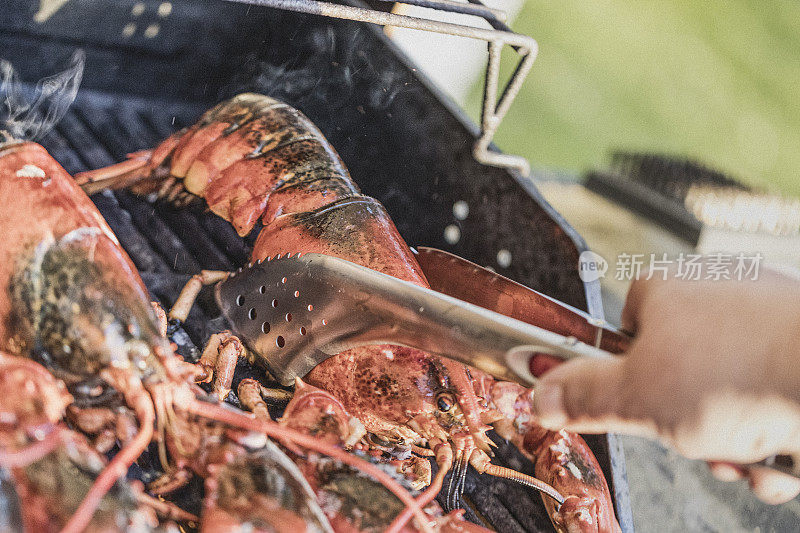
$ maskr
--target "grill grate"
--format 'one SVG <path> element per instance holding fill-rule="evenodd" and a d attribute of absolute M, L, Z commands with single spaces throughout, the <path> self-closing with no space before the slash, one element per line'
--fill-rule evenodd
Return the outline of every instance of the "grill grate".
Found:
<path fill-rule="evenodd" d="M 698 244 L 703 224 L 687 206 L 686 201 L 691 189 L 696 186 L 709 187 L 730 192 L 757 193 L 724 173 L 696 161 L 678 157 L 657 154 L 626 152 L 614 152 L 608 168 L 592 170 L 586 176 L 586 187 L 617 201 L 694 245 Z"/>
<path fill-rule="evenodd" d="M 36 20 L 37 1 L 10 0 L 12 17 L 0 18 L 0 48 L 25 80 L 37 80 L 57 70 L 54 63 L 81 47 L 86 51 L 86 68 L 79 98 L 62 123 L 42 142 L 70 172 L 117 162 L 128 152 L 149 146 L 191 121 L 210 105 L 237 92 L 253 90 L 274 96 L 304 111 L 334 145 L 363 191 L 383 202 L 407 243 L 439 247 L 478 263 L 579 308 L 601 313 L 598 283 L 582 283 L 577 275 L 577 256 L 584 247 L 582 240 L 518 173 L 477 164 L 471 150 L 480 132 L 450 100 L 436 90 L 376 27 L 212 0 L 172 0 L 170 14 L 159 15 L 160 0 L 71 0 L 45 20 Z M 196 208 L 179 211 L 122 192 L 92 197 L 131 256 L 154 297 L 168 307 L 196 267 L 228 268 L 245 263 L 250 243 L 237 237 L 228 224 Z M 504 531 L 552 531 L 538 497 L 526 489 L 469 472 L 464 501 L 474 504 L 468 516 Z M 623 532 L 633 531 L 622 450 L 613 435 L 586 438 L 609 480 Z M 176 340 L 183 354 L 191 358 L 210 332 L 217 330 L 213 298 L 205 291 Z M 509 447 L 501 446 L 498 456 L 506 465 L 531 472 L 532 466 Z M 144 30 L 155 24 L 161 31 L 147 35 Z M 236 377 L 255 372 L 243 365 Z"/>
<path fill-rule="evenodd" d="M 123 191 L 97 193 L 92 198 L 141 273 L 153 297 L 168 309 L 190 276 L 202 268 L 231 269 L 247 262 L 249 246 L 247 240 L 239 238 L 229 224 L 199 208 L 174 209 L 159 202 L 152 202 Z M 83 94 L 57 128 L 42 140 L 42 144 L 72 173 L 113 163 L 124 158 L 127 153 L 152 146 L 172 130 L 192 122 L 200 110 L 193 107 L 177 107 L 169 111 L 150 114 L 143 101 L 143 108 L 132 112 L 131 102 L 102 101 Z M 537 494 L 514 483 L 478 475 L 471 468 L 467 475 L 463 501 L 468 519 L 504 531 L 551 531 L 545 510 Z M 181 353 L 191 359 L 199 355 L 198 349 L 221 322 L 214 319 L 219 313 L 209 291 L 204 291 L 181 331 L 177 332 L 174 339 Z M 510 445 L 495 437 L 498 446 L 497 455 L 500 464 L 532 473 L 534 467 Z M 263 380 L 263 374 L 242 361 L 236 373 L 235 384 L 244 377 L 256 377 L 266 384 L 276 386 Z M 234 396 L 231 403 L 239 403 Z"/>

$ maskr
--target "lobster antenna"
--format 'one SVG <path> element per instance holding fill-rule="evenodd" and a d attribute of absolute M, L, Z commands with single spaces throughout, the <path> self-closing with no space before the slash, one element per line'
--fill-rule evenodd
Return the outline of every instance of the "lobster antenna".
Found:
<path fill-rule="evenodd" d="M 61 533 L 78 533 L 85 530 L 103 497 L 113 486 L 117 481 L 127 473 L 129 467 L 140 456 L 150 443 L 153 435 L 153 426 L 155 419 L 152 403 L 141 389 L 134 404 L 137 417 L 140 422 L 138 432 L 129 443 L 120 450 L 100 473 L 87 493 L 76 511 L 63 528 Z"/>
<path fill-rule="evenodd" d="M 313 437 L 280 425 L 270 420 L 262 419 L 257 419 L 250 415 L 238 412 L 220 405 L 199 401 L 195 399 L 183 407 L 187 412 L 205 418 L 225 423 L 243 430 L 247 430 L 265 434 L 278 440 L 290 441 L 302 447 L 321 453 L 359 470 L 375 479 L 392 492 L 418 518 L 420 529 L 425 533 L 433 533 L 427 519 L 418 502 L 395 479 L 379 468 L 365 460 L 350 454 L 339 448 L 321 441 Z"/>
<path fill-rule="evenodd" d="M 536 478 L 509 468 L 496 465 L 490 464 L 484 472 L 485 473 L 493 476 L 511 480 L 523 485 L 534 489 L 552 498 L 560 506 L 564 501 L 564 497 L 550 485 Z"/>
<path fill-rule="evenodd" d="M 421 509 L 436 497 L 441 490 L 445 476 L 452 467 L 453 462 L 452 457 L 452 453 L 447 452 L 442 460 L 436 475 L 434 479 L 426 490 L 416 498 L 417 505 Z M 410 507 L 406 507 L 392 522 L 384 533 L 398 533 L 411 517 L 414 510 Z"/>

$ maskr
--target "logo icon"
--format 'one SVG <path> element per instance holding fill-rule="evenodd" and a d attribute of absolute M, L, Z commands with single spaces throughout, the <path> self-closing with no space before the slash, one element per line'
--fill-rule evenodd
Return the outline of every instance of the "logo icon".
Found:
<path fill-rule="evenodd" d="M 595 281 L 605 276 L 608 269 L 608 263 L 603 257 L 596 253 L 591 251 L 583 251 L 579 257 L 579 276 L 582 281 L 587 282 Z"/>

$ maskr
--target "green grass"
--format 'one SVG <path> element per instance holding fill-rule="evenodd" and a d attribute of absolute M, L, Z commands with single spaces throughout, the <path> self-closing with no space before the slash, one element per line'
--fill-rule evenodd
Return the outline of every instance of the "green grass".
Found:
<path fill-rule="evenodd" d="M 516 31 L 533 36 L 539 43 L 540 53 L 526 82 L 500 129 L 495 141 L 506 152 L 523 154 L 536 165 L 581 171 L 604 164 L 611 149 L 655 151 L 694 157 L 753 184 L 800 197 L 800 3 L 791 0 L 765 2 L 737 0 L 642 2 L 615 0 L 528 0 L 513 25 Z M 474 88 L 467 107 L 477 117 L 482 87 Z M 508 72 L 515 55 L 507 48 L 503 65 Z"/>

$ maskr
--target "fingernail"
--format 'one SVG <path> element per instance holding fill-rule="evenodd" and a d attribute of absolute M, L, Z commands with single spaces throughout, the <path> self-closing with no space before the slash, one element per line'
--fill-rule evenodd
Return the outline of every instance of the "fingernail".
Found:
<path fill-rule="evenodd" d="M 539 383 L 534 389 L 533 406 L 541 424 L 553 428 L 560 428 L 565 425 L 567 418 L 563 404 L 563 391 L 561 385 L 557 383 Z"/>

